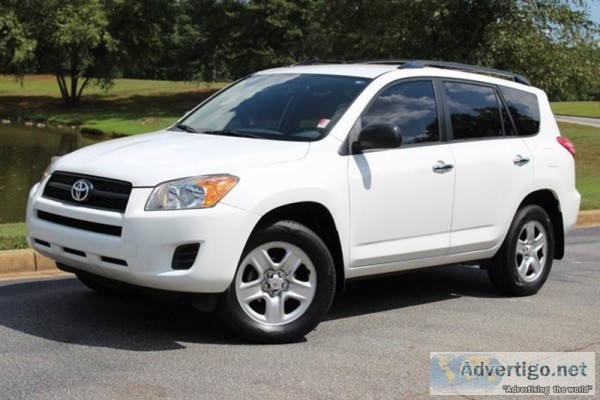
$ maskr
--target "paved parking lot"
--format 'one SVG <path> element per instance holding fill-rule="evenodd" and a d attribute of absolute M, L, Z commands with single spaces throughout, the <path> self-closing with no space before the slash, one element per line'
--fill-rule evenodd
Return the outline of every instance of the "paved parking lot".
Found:
<path fill-rule="evenodd" d="M 577 230 L 568 237 L 567 259 L 556 263 L 547 284 L 537 296 L 523 298 L 503 298 L 493 290 L 484 271 L 463 267 L 445 267 L 350 284 L 346 297 L 336 302 L 327 319 L 302 342 L 289 345 L 260 346 L 244 343 L 222 329 L 214 317 L 201 314 L 175 302 L 145 297 L 109 298 L 96 295 L 72 278 L 0 282 L 0 399 L 128 399 L 205 398 L 209 399 L 344 398 L 404 398 L 425 397 L 429 391 L 429 351 L 600 351 L 600 228 Z"/>

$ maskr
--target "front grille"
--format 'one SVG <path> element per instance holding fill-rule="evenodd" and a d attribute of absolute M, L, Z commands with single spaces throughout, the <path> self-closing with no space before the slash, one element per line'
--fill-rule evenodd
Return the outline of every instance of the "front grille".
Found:
<path fill-rule="evenodd" d="M 196 259 L 199 249 L 200 245 L 197 243 L 193 243 L 191 244 L 181 245 L 177 247 L 173 255 L 172 262 L 172 269 L 179 270 L 186 270 L 191 268 Z"/>
<path fill-rule="evenodd" d="M 50 177 L 43 193 L 44 197 L 75 205 L 113 211 L 124 212 L 126 208 L 132 188 L 132 183 L 91 176 L 61 172 L 55 172 Z M 81 179 L 85 179 L 92 183 L 93 189 L 87 199 L 80 203 L 72 198 L 71 191 L 74 183 Z"/>
<path fill-rule="evenodd" d="M 38 218 L 49 222 L 74 228 L 114 236 L 121 236 L 122 228 L 119 226 L 110 225 L 98 223 L 75 219 L 38 210 L 37 212 Z"/>

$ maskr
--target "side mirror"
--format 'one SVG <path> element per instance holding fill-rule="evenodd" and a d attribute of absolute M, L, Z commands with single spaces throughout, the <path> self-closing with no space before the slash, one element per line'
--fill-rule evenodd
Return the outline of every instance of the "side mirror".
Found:
<path fill-rule="evenodd" d="M 388 124 L 374 124 L 366 127 L 359 133 L 358 140 L 352 144 L 352 149 L 354 153 L 359 153 L 365 150 L 372 149 L 387 149 L 400 147 L 402 143 L 402 137 L 400 128 L 396 125 Z"/>

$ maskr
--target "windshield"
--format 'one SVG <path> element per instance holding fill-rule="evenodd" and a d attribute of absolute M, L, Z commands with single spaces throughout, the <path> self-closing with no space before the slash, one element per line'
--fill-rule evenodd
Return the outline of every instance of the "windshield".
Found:
<path fill-rule="evenodd" d="M 220 93 L 179 122 L 174 129 L 200 133 L 231 135 L 279 140 L 310 141 L 322 139 L 351 103 L 370 81 L 371 79 L 341 76 L 306 74 L 267 74 L 251 76 L 237 83 Z"/>

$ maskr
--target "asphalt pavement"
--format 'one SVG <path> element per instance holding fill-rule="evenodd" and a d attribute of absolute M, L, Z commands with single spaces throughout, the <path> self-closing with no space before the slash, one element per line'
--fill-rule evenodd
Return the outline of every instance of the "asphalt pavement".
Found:
<path fill-rule="evenodd" d="M 327 319 L 300 343 L 285 345 L 253 345 L 241 341 L 221 327 L 215 316 L 202 314 L 173 300 L 135 296 L 114 298 L 97 295 L 72 278 L 0 281 L 0 399 L 12 399 L 360 399 L 368 398 L 391 399 L 427 397 L 429 392 L 429 352 L 438 351 L 591 351 L 600 351 L 600 228 L 578 229 L 569 235 L 565 260 L 555 262 L 548 282 L 536 296 L 522 298 L 503 297 L 493 290 L 484 271 L 467 267 L 445 267 L 418 271 L 402 275 L 350 283 L 346 296 L 336 301 Z"/>

